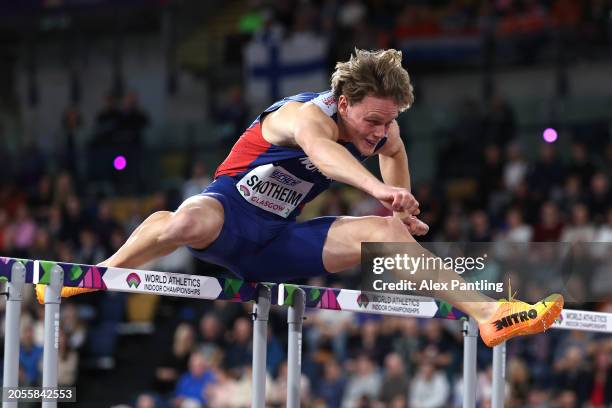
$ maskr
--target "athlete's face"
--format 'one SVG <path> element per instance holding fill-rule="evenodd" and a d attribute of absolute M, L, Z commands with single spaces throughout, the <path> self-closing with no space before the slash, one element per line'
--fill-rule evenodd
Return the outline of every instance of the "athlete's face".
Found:
<path fill-rule="evenodd" d="M 350 104 L 345 96 L 341 95 L 338 101 L 338 109 L 342 122 L 341 139 L 352 142 L 362 155 L 372 155 L 377 145 L 387 134 L 392 123 L 397 117 L 399 113 L 399 109 L 396 103 L 391 99 L 372 96 L 367 96 L 361 101 L 354 104 Z"/>

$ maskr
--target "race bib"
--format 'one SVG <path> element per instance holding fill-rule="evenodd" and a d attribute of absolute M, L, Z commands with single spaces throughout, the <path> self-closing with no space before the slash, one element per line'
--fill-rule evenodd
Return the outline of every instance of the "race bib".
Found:
<path fill-rule="evenodd" d="M 274 166 L 272 163 L 255 168 L 248 173 L 236 184 L 238 190 L 245 200 L 251 204 L 282 217 L 287 218 L 292 211 L 301 203 L 314 184 L 306 181 L 305 181 L 293 175 L 280 166 Z"/>

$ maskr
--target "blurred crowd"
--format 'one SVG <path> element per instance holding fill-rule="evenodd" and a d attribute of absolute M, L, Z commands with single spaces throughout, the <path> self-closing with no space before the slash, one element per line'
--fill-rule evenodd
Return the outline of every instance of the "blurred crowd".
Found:
<path fill-rule="evenodd" d="M 509 40 L 517 44 L 522 62 L 533 62 L 535 57 L 543 51 L 543 47 L 560 35 L 571 53 L 578 53 L 593 56 L 592 50 L 610 44 L 610 2 L 605 0 L 508 0 L 502 1 L 452 0 L 403 2 L 394 0 L 377 1 L 373 0 L 323 1 L 266 0 L 250 0 L 250 10 L 242 15 L 239 25 L 242 34 L 291 33 L 313 31 L 329 37 L 333 51 L 329 61 L 333 62 L 346 55 L 355 46 L 366 48 L 382 48 L 393 47 L 401 49 L 420 39 L 448 37 L 458 38 L 490 34 L 502 41 Z M 227 53 L 239 57 L 231 48 L 233 39 L 230 38 Z M 435 50 L 425 57 L 429 58 L 435 54 Z"/>
<path fill-rule="evenodd" d="M 526 243 L 535 241 L 612 242 L 612 192 L 606 148 L 597 150 L 577 139 L 573 141 L 567 158 L 560 157 L 555 144 L 541 142 L 536 159 L 528 160 L 519 142 L 485 142 L 463 149 L 440 150 L 438 180 L 416 184 L 413 191 L 421 206 L 421 218 L 432 227 L 425 241 Z M 305 325 L 302 393 L 303 407 L 440 407 L 461 405 L 461 334 L 455 321 L 405 319 L 353 314 L 345 312 L 309 311 Z M 101 199 L 82 194 L 70 171 L 41 175 L 24 183 L 8 183 L 0 187 L 0 251 L 3 255 L 93 264 L 100 262 L 116 250 L 146 215 L 156 210 L 176 208 L 181 199 L 197 193 L 210 182 L 210 168 L 200 160 L 194 164 L 177 201 L 159 193 L 149 197 Z M 154 372 L 145 382 L 140 394 L 125 397 L 135 407 L 248 407 L 252 337 L 248 305 L 220 302 L 201 303 L 161 299 L 146 303 L 155 332 L 149 336 L 173 339 L 156 358 Z M 612 403 L 612 344 L 611 337 L 582 332 L 553 331 L 541 336 L 513 340 L 508 346 L 507 407 L 605 407 Z M 76 384 L 79 370 L 123 369 L 121 359 L 116 358 L 121 325 L 143 310 L 143 305 L 124 295 L 98 294 L 77 297 L 65 303 L 62 309 L 60 383 Z M 282 308 L 272 312 L 268 349 L 269 384 L 267 398 L 269 406 L 283 406 L 286 389 L 286 328 Z M 24 384 L 39 384 L 42 353 L 42 308 L 29 296 L 22 330 L 21 375 Z M 315 215 L 384 215 L 387 211 L 372 197 L 336 185 L 314 207 Z M 152 269 L 210 274 L 219 270 L 193 259 L 183 250 L 148 266 Z M 479 353 L 479 406 L 486 407 L 491 395 L 491 351 L 481 345 Z M 355 272 L 308 284 L 347 287 Z M 612 299 L 603 296 L 600 303 L 584 305 L 612 312 Z M 465 160 L 453 174 L 444 158 Z M 604 269 L 602 279 L 611 274 Z M 468 125 L 459 121 L 457 128 Z"/>

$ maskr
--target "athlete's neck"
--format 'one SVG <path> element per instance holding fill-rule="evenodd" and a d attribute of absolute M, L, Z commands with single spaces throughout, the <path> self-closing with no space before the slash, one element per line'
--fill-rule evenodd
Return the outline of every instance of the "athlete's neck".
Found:
<path fill-rule="evenodd" d="M 336 123 L 338 128 L 338 142 L 349 142 L 351 141 L 349 137 L 343 122 L 341 116 L 338 114 Z"/>

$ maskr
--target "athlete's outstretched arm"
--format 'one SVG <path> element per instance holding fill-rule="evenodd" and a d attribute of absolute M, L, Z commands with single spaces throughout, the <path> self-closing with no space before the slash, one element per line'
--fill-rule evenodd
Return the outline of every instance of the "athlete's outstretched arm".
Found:
<path fill-rule="evenodd" d="M 388 186 L 379 180 L 370 172 L 345 148 L 337 143 L 338 137 L 338 130 L 336 124 L 315 105 L 305 104 L 297 113 L 294 123 L 293 134 L 296 142 L 304 151 L 319 170 L 328 177 L 334 180 L 351 185 L 364 191 L 378 199 L 386 205 L 397 211 L 406 211 L 413 213 L 418 209 L 418 203 L 406 188 Z"/>
<path fill-rule="evenodd" d="M 403 141 L 400 136 L 399 126 L 396 121 L 392 121 L 387 137 L 387 141 L 383 147 L 379 150 L 379 164 L 382 177 L 386 184 L 398 187 L 402 187 L 411 190 L 411 183 L 408 162 L 408 158 Z"/>
<path fill-rule="evenodd" d="M 406 188 L 409 192 L 411 189 L 411 184 L 407 153 L 403 142 L 400 136 L 399 127 L 395 120 L 391 125 L 388 134 L 387 143 L 379 150 L 379 162 L 381 174 L 386 184 Z M 418 208 L 414 213 L 400 212 L 394 214 L 398 217 L 406 224 L 409 230 L 412 235 L 425 235 L 429 230 L 428 225 L 415 217 L 419 214 Z"/>

